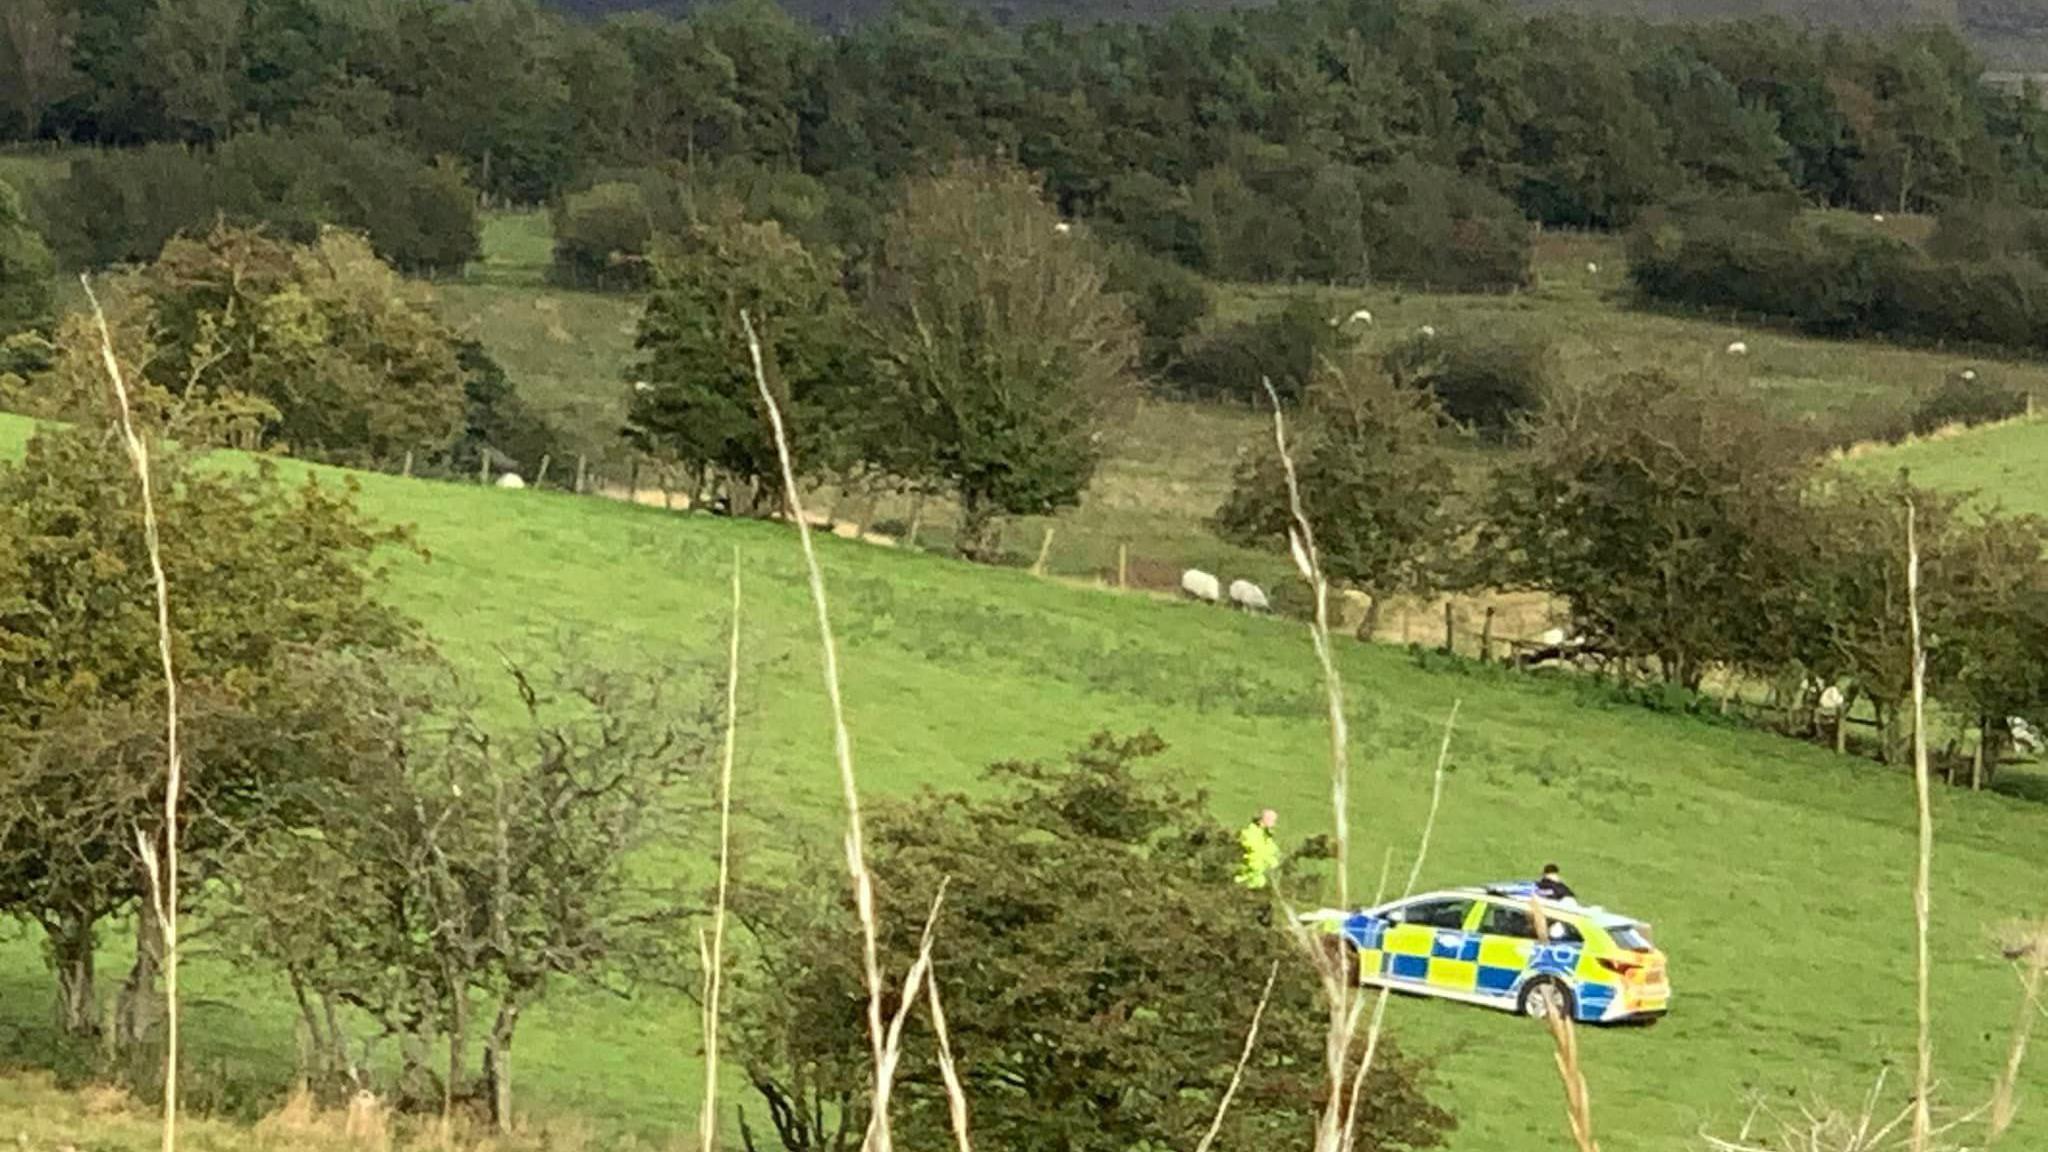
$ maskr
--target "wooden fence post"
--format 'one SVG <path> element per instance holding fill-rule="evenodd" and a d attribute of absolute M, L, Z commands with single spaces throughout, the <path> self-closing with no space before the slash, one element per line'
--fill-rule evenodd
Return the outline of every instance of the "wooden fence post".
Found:
<path fill-rule="evenodd" d="M 1492 658 L 1491 653 L 1492 634 L 1496 607 L 1490 604 L 1485 608 L 1480 647 L 1480 658 L 1482 663 L 1490 663 Z"/>
<path fill-rule="evenodd" d="M 485 449 L 480 452 L 478 474 L 478 483 L 482 485 L 489 485 L 489 450 Z"/>
<path fill-rule="evenodd" d="M 544 485 L 551 461 L 551 456 L 543 454 L 533 487 L 538 488 Z"/>
<path fill-rule="evenodd" d="M 1454 604 L 1453 600 L 1447 597 L 1444 604 L 1444 638 L 1443 651 L 1445 655 L 1455 655 L 1455 631 Z"/>
<path fill-rule="evenodd" d="M 1048 525 L 1045 529 L 1038 555 L 1032 569 L 1033 575 L 1043 575 L 1049 552 L 1054 535 L 1054 526 Z"/>
<path fill-rule="evenodd" d="M 404 456 L 402 470 L 402 475 L 408 478 L 412 476 L 414 461 L 414 450 L 408 449 Z"/>
<path fill-rule="evenodd" d="M 577 460 L 577 466 L 575 484 L 575 490 L 577 494 L 582 494 L 586 491 L 587 459 L 584 454 L 579 453 Z"/>
<path fill-rule="evenodd" d="M 1128 590 L 1128 543 L 1120 541 L 1118 547 L 1117 578 L 1117 585 L 1120 590 Z"/>
<path fill-rule="evenodd" d="M 638 483 L 640 468 L 640 460 L 636 457 L 631 464 L 628 482 L 628 502 L 637 504 Z"/>
<path fill-rule="evenodd" d="M 906 547 L 915 548 L 922 525 L 926 496 L 921 490 L 914 497 L 904 543 Z"/>

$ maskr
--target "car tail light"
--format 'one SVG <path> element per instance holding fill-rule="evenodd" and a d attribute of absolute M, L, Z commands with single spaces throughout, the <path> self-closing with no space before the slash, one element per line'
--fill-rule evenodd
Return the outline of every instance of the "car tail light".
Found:
<path fill-rule="evenodd" d="M 1606 957 L 1602 957 L 1598 959 L 1600 965 L 1624 979 L 1629 978 L 1632 973 L 1642 971 L 1644 966 L 1637 962 Z"/>

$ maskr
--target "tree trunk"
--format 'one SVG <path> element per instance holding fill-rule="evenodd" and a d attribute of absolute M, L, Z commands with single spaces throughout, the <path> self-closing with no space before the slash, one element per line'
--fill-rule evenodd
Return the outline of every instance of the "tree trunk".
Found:
<path fill-rule="evenodd" d="M 963 558 L 976 562 L 991 562 L 997 558 L 1000 548 L 1000 535 L 997 529 L 997 518 L 984 503 L 972 494 L 963 494 L 960 526 L 956 549 Z"/>
<path fill-rule="evenodd" d="M 50 960 L 56 974 L 58 1025 L 65 1035 L 78 1038 L 92 1038 L 98 1031 L 95 976 L 95 923 L 83 914 L 73 910 L 44 925 L 50 950 Z"/>
<path fill-rule="evenodd" d="M 161 966 L 162 939 L 155 908 L 145 897 L 137 903 L 135 960 L 118 997 L 115 1040 L 118 1048 L 130 1050 L 144 1041 L 154 1029 L 162 1014 L 157 991 L 157 976 Z"/>
<path fill-rule="evenodd" d="M 1849 691 L 1843 694 L 1843 699 L 1834 719 L 1834 749 L 1839 756 L 1847 753 L 1847 737 L 1850 713 L 1860 693 L 1853 685 Z"/>
<path fill-rule="evenodd" d="M 1878 759 L 1880 763 L 1889 765 L 1892 761 L 1891 752 L 1891 737 L 1886 710 L 1882 700 L 1873 697 L 1872 703 L 1875 715 L 1878 740 Z"/>
<path fill-rule="evenodd" d="M 511 1050 L 519 1012 L 517 1001 L 508 999 L 501 1007 L 486 1040 L 484 1072 L 492 1121 L 498 1132 L 510 1131 L 512 1120 L 512 1075 Z"/>
<path fill-rule="evenodd" d="M 1382 603 L 1381 598 L 1376 595 L 1368 595 L 1367 605 L 1356 630 L 1356 639 L 1368 643 L 1373 642 L 1378 632 Z"/>

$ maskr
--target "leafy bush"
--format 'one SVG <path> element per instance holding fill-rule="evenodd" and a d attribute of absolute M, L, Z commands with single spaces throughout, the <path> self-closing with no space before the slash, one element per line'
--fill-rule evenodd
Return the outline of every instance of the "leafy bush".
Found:
<path fill-rule="evenodd" d="M 41 238 L 28 222 L 20 199 L 9 184 L 0 183 L 0 339 L 46 324 L 49 320 L 52 305 L 50 284 L 53 271 L 51 257 Z M 8 369 L 0 362 L 0 373 Z"/>
<path fill-rule="evenodd" d="M 47 188 L 38 203 L 54 247 L 69 267 L 95 267 L 152 261 L 173 236 L 199 233 L 220 220 L 239 225 L 260 225 L 293 242 L 312 243 L 325 224 L 365 233 L 377 257 L 411 273 L 455 272 L 481 251 L 475 196 L 454 167 L 428 163 L 386 141 L 329 131 L 312 134 L 242 133 L 210 154 L 170 144 L 95 154 L 75 160 L 68 178 Z"/>
<path fill-rule="evenodd" d="M 1449 419 L 1490 439 L 1500 441 L 1512 432 L 1519 418 L 1539 407 L 1552 379 L 1553 359 L 1549 342 L 1531 333 L 1479 331 L 1432 334 L 1418 333 L 1386 350 L 1381 366 L 1398 385 L 1431 390 Z"/>
<path fill-rule="evenodd" d="M 1452 170 L 1405 159 L 1370 177 L 1364 185 L 1364 240 L 1372 280 L 1454 291 L 1497 291 L 1520 287 L 1530 278 L 1531 229 L 1517 206 L 1503 195 Z"/>
<path fill-rule="evenodd" d="M 1171 261 L 1130 247 L 1116 249 L 1109 264 L 1108 289 L 1124 296 L 1142 329 L 1140 363 L 1149 373 L 1166 373 L 1180 356 L 1183 342 L 1196 328 L 1212 307 L 1209 290 L 1198 275 Z"/>
<path fill-rule="evenodd" d="M 1308 295 L 1295 295 L 1281 308 L 1220 329 L 1199 342 L 1168 375 L 1178 392 L 1189 398 L 1250 403 L 1263 396 L 1262 377 L 1270 380 L 1284 402 L 1301 398 L 1319 360 L 1345 355 L 1354 341 L 1345 325 L 1332 323 L 1324 308 Z"/>
<path fill-rule="evenodd" d="M 1984 262 L 2021 255 L 2048 264 L 2048 212 L 2014 205 L 1974 201 L 1957 203 L 1942 213 L 1927 247 L 1930 253 L 1943 260 Z"/>
<path fill-rule="evenodd" d="M 555 243 L 551 279 L 567 285 L 598 289 L 637 290 L 649 283 L 650 273 L 647 261 L 656 231 L 649 207 L 638 184 L 614 181 L 568 195 L 553 213 Z"/>
<path fill-rule="evenodd" d="M 1947 379 L 1942 387 L 1927 397 L 1915 411 L 1912 421 L 1913 432 L 1923 435 L 1948 425 L 1959 424 L 1967 426 L 1995 422 L 2015 417 L 2027 411 L 2028 393 L 1983 380 L 1956 375 Z"/>
<path fill-rule="evenodd" d="M 1630 238 L 1631 275 L 1640 294 L 1652 301 L 1759 313 L 1819 334 L 1835 336 L 1882 336 L 1927 343 L 1970 341 L 2027 349 L 2048 348 L 2048 267 L 2024 254 L 1985 247 L 1997 236 L 2022 244 L 2033 224 L 2019 217 L 1997 224 L 1991 216 L 1952 226 L 1936 253 L 1923 253 L 1895 239 L 1800 219 L 1795 206 L 1782 202 L 1697 205 L 1661 213 Z"/>

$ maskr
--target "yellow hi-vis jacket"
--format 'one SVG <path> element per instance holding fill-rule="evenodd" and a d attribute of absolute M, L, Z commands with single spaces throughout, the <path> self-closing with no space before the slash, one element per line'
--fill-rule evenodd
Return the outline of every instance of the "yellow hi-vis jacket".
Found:
<path fill-rule="evenodd" d="M 1270 831 L 1254 820 L 1240 831 L 1239 841 L 1244 854 L 1234 881 L 1249 889 L 1257 890 L 1267 888 L 1270 873 L 1279 865 L 1281 857 L 1277 843 Z"/>

